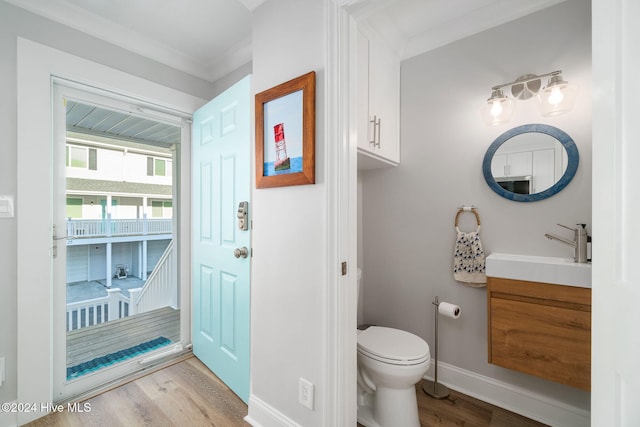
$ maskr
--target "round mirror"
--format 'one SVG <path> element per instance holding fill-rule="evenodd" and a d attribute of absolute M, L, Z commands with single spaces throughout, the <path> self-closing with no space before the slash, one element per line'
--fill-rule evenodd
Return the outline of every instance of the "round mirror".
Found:
<path fill-rule="evenodd" d="M 501 196 L 511 200 L 523 202 L 537 201 L 553 196 L 564 188 L 575 175 L 579 161 L 579 156 L 577 148 L 571 137 L 560 129 L 549 125 L 539 124 L 528 124 L 513 128 L 500 135 L 491 145 L 486 152 L 483 162 L 483 172 L 486 182 L 492 190 Z"/>

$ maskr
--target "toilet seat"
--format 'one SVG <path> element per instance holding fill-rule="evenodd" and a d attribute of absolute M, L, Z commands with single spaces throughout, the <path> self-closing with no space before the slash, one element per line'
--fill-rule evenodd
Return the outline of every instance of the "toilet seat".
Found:
<path fill-rule="evenodd" d="M 386 363 L 394 365 L 414 365 L 423 363 L 430 359 L 429 346 L 422 338 L 408 332 L 392 328 L 372 326 L 357 334 L 357 345 L 358 351 L 365 356 Z"/>

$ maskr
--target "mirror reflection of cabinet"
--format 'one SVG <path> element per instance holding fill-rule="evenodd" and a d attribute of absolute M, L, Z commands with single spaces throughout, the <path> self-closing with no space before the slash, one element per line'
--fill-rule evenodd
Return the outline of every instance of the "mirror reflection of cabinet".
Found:
<path fill-rule="evenodd" d="M 497 152 L 494 156 L 491 166 L 492 173 L 495 178 L 522 176 L 531 175 L 532 171 L 532 152 L 528 152 L 521 152 L 498 154 Z"/>
<path fill-rule="evenodd" d="M 494 155 L 491 164 L 491 170 L 493 177 L 497 179 L 506 178 L 529 179 L 531 182 L 529 194 L 537 193 L 548 189 L 558 181 L 566 168 L 566 151 L 556 139 L 548 135 L 540 133 L 526 133 L 515 136 L 501 145 Z"/>
<path fill-rule="evenodd" d="M 547 189 L 554 185 L 560 178 L 564 172 L 564 168 L 566 168 L 566 153 L 560 145 L 559 150 L 553 148 L 533 151 L 532 158 L 533 193 L 538 193 Z M 555 141 L 558 146 L 560 144 Z"/>
<path fill-rule="evenodd" d="M 506 198 L 517 201 L 534 201 L 549 197 L 564 188 L 573 177 L 578 166 L 578 153 L 574 142 L 568 135 L 561 130 L 548 125 L 534 124 L 519 126 L 508 131 L 498 137 L 488 149 L 483 162 L 483 173 L 488 185 L 497 193 Z"/>

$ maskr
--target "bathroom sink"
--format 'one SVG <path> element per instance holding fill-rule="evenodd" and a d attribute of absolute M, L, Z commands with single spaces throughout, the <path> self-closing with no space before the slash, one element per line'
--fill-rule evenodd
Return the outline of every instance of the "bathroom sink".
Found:
<path fill-rule="evenodd" d="M 591 263 L 577 263 L 571 258 L 560 258 L 510 254 L 492 253 L 486 259 L 486 272 L 487 276 L 546 283 L 591 288 Z"/>

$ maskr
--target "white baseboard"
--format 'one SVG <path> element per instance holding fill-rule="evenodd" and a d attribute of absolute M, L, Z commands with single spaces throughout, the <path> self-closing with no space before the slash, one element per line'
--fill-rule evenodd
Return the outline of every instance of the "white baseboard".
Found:
<path fill-rule="evenodd" d="M 248 423 L 254 427 L 303 427 L 298 424 L 279 411 L 262 400 L 253 395 L 250 395 L 248 407 L 249 409 L 249 414 L 243 419 Z"/>
<path fill-rule="evenodd" d="M 556 401 L 538 393 L 448 364 L 440 362 L 438 366 L 438 382 L 464 394 L 532 419 L 554 427 L 582 427 L 590 425 L 590 412 L 586 410 Z M 245 417 L 245 421 L 254 427 L 302 427 L 273 407 L 251 394 L 249 401 L 249 414 Z M 433 362 L 425 378 L 433 380 Z"/>
<path fill-rule="evenodd" d="M 561 402 L 556 401 L 538 393 L 469 371 L 455 366 L 440 362 L 438 366 L 438 382 L 454 390 L 537 421 L 556 427 L 582 427 L 590 425 L 590 412 Z M 433 362 L 425 378 L 433 380 Z"/>
<path fill-rule="evenodd" d="M 0 411 L 0 427 L 13 427 L 17 426 L 17 414 L 14 412 L 5 412 L 1 410 Z M 11 401 L 13 402 L 7 402 L 11 404 L 16 403 L 16 401 Z"/>

